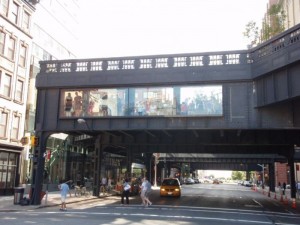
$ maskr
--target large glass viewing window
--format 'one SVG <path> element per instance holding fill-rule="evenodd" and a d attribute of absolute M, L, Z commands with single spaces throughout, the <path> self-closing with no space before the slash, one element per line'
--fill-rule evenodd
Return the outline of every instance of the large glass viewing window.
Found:
<path fill-rule="evenodd" d="M 91 89 L 81 89 L 63 90 L 61 91 L 60 114 L 61 117 L 96 117 L 119 116 L 219 116 L 223 114 L 222 101 L 222 85 L 207 86 L 185 86 L 163 87 L 128 88 Z"/>

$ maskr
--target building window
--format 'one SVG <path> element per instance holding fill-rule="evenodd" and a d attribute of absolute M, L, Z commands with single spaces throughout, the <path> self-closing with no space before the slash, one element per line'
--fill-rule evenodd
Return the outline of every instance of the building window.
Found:
<path fill-rule="evenodd" d="M 19 58 L 19 65 L 23 67 L 27 66 L 26 65 L 26 58 L 27 50 L 27 46 L 22 44 L 20 47 Z"/>
<path fill-rule="evenodd" d="M 12 37 L 9 38 L 8 49 L 8 53 L 7 57 L 11 60 L 14 60 L 15 50 L 15 46 L 16 40 Z"/>
<path fill-rule="evenodd" d="M 4 52 L 5 40 L 5 33 L 2 31 L 0 31 L 0 54 L 2 54 L 3 56 Z"/>
<path fill-rule="evenodd" d="M 29 30 L 30 22 L 30 14 L 26 11 L 24 11 L 23 16 L 22 24 L 22 28 L 27 31 Z"/>
<path fill-rule="evenodd" d="M 11 93 L 11 83 L 12 77 L 8 74 L 4 73 L 0 73 L 1 78 L 0 81 L 0 94 L 7 97 L 10 97 Z"/>
<path fill-rule="evenodd" d="M 8 117 L 8 113 L 6 113 L 2 111 L 1 113 L 0 111 L 0 138 L 6 138 L 7 132 Z"/>
<path fill-rule="evenodd" d="M 18 140 L 19 134 L 19 133 L 20 117 L 16 114 L 15 113 L 13 120 L 13 126 L 12 128 L 11 139 L 16 140 Z"/>
<path fill-rule="evenodd" d="M 13 23 L 17 24 L 18 22 L 18 21 L 19 5 L 16 3 L 14 1 L 11 7 L 11 11 L 10 18 L 11 19 Z"/>
<path fill-rule="evenodd" d="M 21 102 L 22 102 L 23 98 L 23 92 L 24 82 L 22 80 L 18 80 L 16 84 L 15 100 Z"/>
<path fill-rule="evenodd" d="M 8 10 L 8 1 L 10 0 L 1 0 L 0 7 L 0 13 L 5 16 L 7 16 Z"/>

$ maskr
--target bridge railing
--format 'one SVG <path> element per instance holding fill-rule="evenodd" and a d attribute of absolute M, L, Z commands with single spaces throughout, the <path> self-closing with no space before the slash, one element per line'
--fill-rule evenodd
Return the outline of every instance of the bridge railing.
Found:
<path fill-rule="evenodd" d="M 185 54 L 167 55 L 146 56 L 130 57 L 110 58 L 88 59 L 58 60 L 50 61 L 41 61 L 40 63 L 41 73 L 71 73 L 82 72 L 105 71 L 137 70 L 157 69 L 172 68 L 204 67 L 209 66 L 220 66 L 229 65 L 246 64 L 250 63 L 248 51 L 244 50 L 237 51 L 216 52 L 204 53 Z"/>
<path fill-rule="evenodd" d="M 282 51 L 291 46 L 295 44 L 300 42 L 300 24 L 299 24 L 295 26 L 278 35 L 263 43 L 255 48 L 251 49 L 251 59 L 255 62 L 270 56 L 271 55 L 280 51 Z"/>
<path fill-rule="evenodd" d="M 258 46 L 249 50 L 226 51 L 222 52 L 211 52 L 187 54 L 159 55 L 110 58 L 82 59 L 63 60 L 43 61 L 40 62 L 41 73 L 68 73 L 102 71 L 140 70 L 172 68 L 184 68 L 216 66 L 232 65 L 247 64 L 256 62 L 269 56 L 274 53 L 281 51 L 294 44 L 300 42 L 300 24 L 276 36 Z"/>

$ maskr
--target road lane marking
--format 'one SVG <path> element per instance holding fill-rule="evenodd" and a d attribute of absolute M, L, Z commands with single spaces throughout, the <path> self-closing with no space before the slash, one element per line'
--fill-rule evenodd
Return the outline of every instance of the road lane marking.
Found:
<path fill-rule="evenodd" d="M 68 211 L 64 212 L 61 212 L 61 214 L 70 215 L 78 215 L 76 216 L 83 215 L 101 215 L 117 217 L 143 217 L 145 220 L 145 217 L 153 218 L 157 218 L 165 220 L 166 218 L 169 219 L 181 219 L 188 220 L 186 219 L 194 220 L 198 220 L 223 221 L 241 223 L 263 224 L 280 225 L 296 225 L 298 224 L 289 223 L 285 223 L 279 222 L 279 223 L 272 221 L 261 221 L 257 220 L 231 219 L 225 218 L 219 217 L 221 218 L 216 218 L 200 216 L 196 216 L 172 215 L 151 214 L 141 213 L 124 213 L 120 212 L 116 213 L 108 212 L 107 213 L 103 212 L 81 212 L 75 211 L 73 212 Z M 46 214 L 44 215 L 51 214 L 57 214 L 57 212 L 42 212 L 38 211 L 40 212 L 31 212 L 31 214 L 37 214 L 35 215 Z M 22 212 L 18 212 L 18 214 L 21 214 Z M 11 212 L 13 213 L 11 214 L 15 213 L 17 212 Z"/>
<path fill-rule="evenodd" d="M 253 201 L 261 207 L 263 207 L 263 205 L 259 202 L 254 199 L 252 199 Z"/>

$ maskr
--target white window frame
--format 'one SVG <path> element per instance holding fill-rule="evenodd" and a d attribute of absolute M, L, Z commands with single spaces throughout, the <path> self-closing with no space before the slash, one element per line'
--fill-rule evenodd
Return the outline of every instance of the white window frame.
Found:
<path fill-rule="evenodd" d="M 13 1 L 10 8 L 10 13 L 9 18 L 14 24 L 18 24 L 19 16 L 20 6 L 17 2 Z M 15 10 L 16 8 L 16 12 Z"/>
<path fill-rule="evenodd" d="M 4 15 L 6 18 L 8 14 L 9 3 L 9 0 L 0 0 L 1 1 L 0 6 L 0 14 Z"/>
<path fill-rule="evenodd" d="M 23 102 L 24 88 L 24 80 L 20 79 L 17 79 L 16 85 L 15 88 L 15 100 L 19 102 Z M 20 90 L 20 88 L 18 84 L 21 83 L 22 85 Z"/>
<path fill-rule="evenodd" d="M 19 140 L 20 125 L 21 119 L 21 115 L 19 113 L 15 112 L 13 118 L 11 133 L 11 137 L 10 139 L 15 141 Z"/>
<path fill-rule="evenodd" d="M 31 14 L 26 10 L 23 11 L 22 22 L 22 29 L 23 29 L 27 32 L 28 32 L 30 28 Z"/>
<path fill-rule="evenodd" d="M 0 118 L 0 139 L 7 139 L 8 123 L 9 117 L 9 113 L 6 109 L 2 108 L 1 110 L 0 108 L 0 115 L 1 113 Z M 5 122 L 4 119 L 3 114 L 4 115 L 6 115 Z"/>
<path fill-rule="evenodd" d="M 9 38 L 7 51 L 7 58 L 13 61 L 15 60 L 16 43 L 16 39 L 15 37 L 11 35 Z M 12 42 L 13 40 L 13 44 Z"/>
<path fill-rule="evenodd" d="M 12 97 L 11 96 L 12 86 L 12 75 L 11 75 L 8 73 L 6 73 L 2 71 L 0 71 L 0 95 L 4 96 L 8 98 Z M 5 78 L 10 77 L 10 80 L 8 85 L 7 82 L 8 80 Z M 8 89 L 8 94 L 6 90 Z"/>
<path fill-rule="evenodd" d="M 27 54 L 28 46 L 26 44 L 21 42 L 19 53 L 19 66 L 24 67 L 25 69 L 26 65 Z"/>
<path fill-rule="evenodd" d="M 6 34 L 3 30 L 3 29 L 0 28 L 0 32 L 2 36 L 3 34 L 3 42 L 0 42 L 0 54 L 3 55 L 4 55 L 5 49 Z"/>

